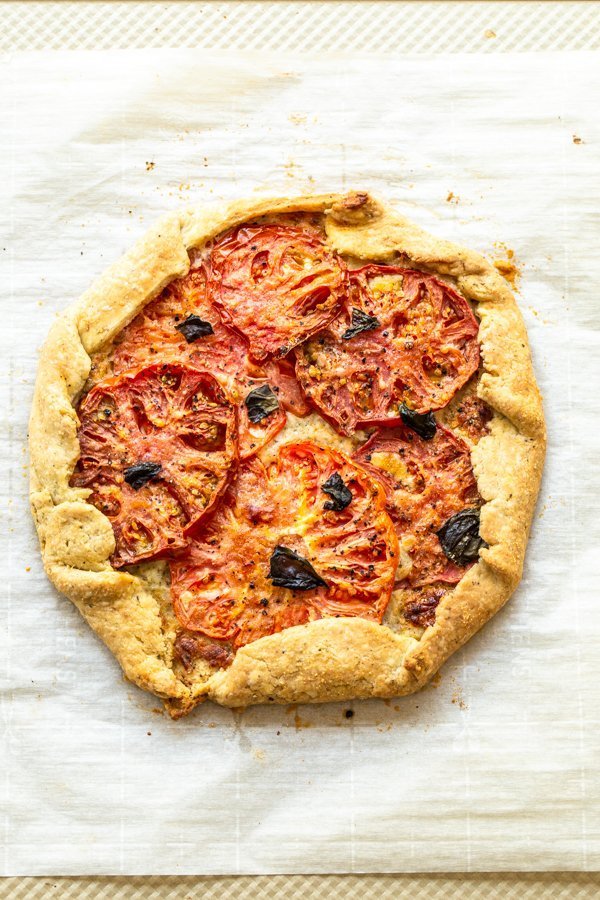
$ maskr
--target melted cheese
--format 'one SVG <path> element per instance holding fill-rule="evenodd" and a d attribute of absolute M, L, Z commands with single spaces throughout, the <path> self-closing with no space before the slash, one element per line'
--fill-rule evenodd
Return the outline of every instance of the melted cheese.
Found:
<path fill-rule="evenodd" d="M 371 453 L 371 464 L 381 469 L 393 477 L 396 483 L 394 486 L 396 490 L 402 490 L 415 491 L 415 476 L 409 472 L 403 459 L 399 454 L 391 453 L 388 451 L 382 451 Z"/>
<path fill-rule="evenodd" d="M 399 275 L 382 275 L 370 279 L 370 287 L 376 297 L 380 294 L 393 293 L 402 297 L 403 291 L 403 276 Z"/>
<path fill-rule="evenodd" d="M 304 418 L 297 417 L 287 412 L 287 422 L 283 429 L 257 454 L 263 463 L 267 465 L 276 459 L 279 449 L 282 445 L 292 442 L 312 441 L 319 446 L 336 450 L 351 456 L 358 447 L 366 441 L 367 435 L 363 432 L 358 432 L 351 437 L 345 437 L 340 435 L 323 419 L 315 412 Z"/>

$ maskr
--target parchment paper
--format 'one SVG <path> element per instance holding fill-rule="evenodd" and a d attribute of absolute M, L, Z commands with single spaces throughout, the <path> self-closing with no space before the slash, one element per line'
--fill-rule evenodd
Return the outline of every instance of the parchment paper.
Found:
<path fill-rule="evenodd" d="M 202 50 L 16 54 L 2 63 L 0 175 L 3 427 L 2 431 L 3 579 L 3 874 L 355 872 L 584 869 L 599 868 L 600 834 L 598 516 L 598 212 L 598 58 L 586 53 L 380 59 L 207 56 Z M 500 258 L 511 248 L 521 269 L 520 298 L 546 403 L 550 435 L 549 456 L 522 584 L 507 608 L 445 666 L 438 684 L 405 700 L 231 712 L 206 704 L 186 720 L 174 724 L 159 713 L 159 702 L 124 682 L 117 665 L 70 604 L 48 586 L 27 507 L 26 428 L 38 350 L 56 313 L 67 305 L 159 215 L 178 206 L 252 194 L 352 188 L 373 189 L 431 231 Z"/>

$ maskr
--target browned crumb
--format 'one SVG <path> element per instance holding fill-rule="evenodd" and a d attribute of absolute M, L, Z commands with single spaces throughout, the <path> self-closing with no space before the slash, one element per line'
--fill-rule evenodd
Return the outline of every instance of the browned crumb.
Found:
<path fill-rule="evenodd" d="M 574 144 L 581 144 L 585 143 L 582 138 L 577 135 L 573 135 L 573 137 L 572 139 Z"/>
<path fill-rule="evenodd" d="M 146 161 L 145 166 L 146 164 L 146 171 L 150 171 L 154 169 L 155 167 L 155 162 L 153 161 Z"/>
<path fill-rule="evenodd" d="M 484 33 L 485 38 L 490 39 L 496 38 L 497 34 L 491 29 L 487 29 Z"/>
<path fill-rule="evenodd" d="M 502 244 L 496 244 L 496 247 L 504 253 L 506 258 L 498 258 L 493 260 L 493 265 L 502 276 L 510 283 L 513 288 L 517 289 L 518 285 L 518 280 L 521 274 L 521 272 L 517 264 L 514 251 Z"/>
<path fill-rule="evenodd" d="M 464 699 L 462 691 L 462 687 L 454 678 L 450 679 L 454 682 L 455 687 L 452 695 L 451 702 L 456 705 L 458 705 L 461 710 L 469 709 Z"/>
<path fill-rule="evenodd" d="M 452 697 L 452 703 L 458 705 L 461 710 L 465 710 L 468 708 L 466 703 L 458 691 L 456 691 Z"/>

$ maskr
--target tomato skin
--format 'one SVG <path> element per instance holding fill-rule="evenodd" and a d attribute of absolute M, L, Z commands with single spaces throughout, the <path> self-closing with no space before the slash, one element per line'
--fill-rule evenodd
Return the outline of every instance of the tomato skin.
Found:
<path fill-rule="evenodd" d="M 413 545 L 408 551 L 412 561 L 412 570 L 397 586 L 417 588 L 436 583 L 456 584 L 462 577 L 468 567 L 457 566 L 444 555 L 436 531 L 455 513 L 468 507 L 478 507 L 481 501 L 472 467 L 469 448 L 463 441 L 438 423 L 435 437 L 426 441 L 405 425 L 376 431 L 353 457 L 378 478 L 386 491 L 388 511 L 395 525 L 400 543 L 406 542 Z"/>
<path fill-rule="evenodd" d="M 209 295 L 219 307 L 226 322 L 234 327 L 249 340 L 251 354 L 259 361 L 269 356 L 282 357 L 298 344 L 327 325 L 339 311 L 347 290 L 346 266 L 340 257 L 327 246 L 321 233 L 314 228 L 275 224 L 261 225 L 242 225 L 218 240 L 212 248 L 209 263 Z"/>
<path fill-rule="evenodd" d="M 185 558 L 171 561 L 171 589 L 175 612 L 182 626 L 214 639 L 230 641 L 235 649 L 266 635 L 325 616 L 360 616 L 380 623 L 391 595 L 397 563 L 397 539 L 392 521 L 385 510 L 386 498 L 382 487 L 365 470 L 337 451 L 325 450 L 310 442 L 285 444 L 268 470 L 255 458 L 240 465 L 236 481 L 230 485 L 219 508 L 203 522 Z M 328 585 L 301 591 L 274 586 L 269 577 L 269 561 L 276 546 L 284 546 L 308 560 Z M 323 509 L 329 497 L 320 488 L 337 471 L 354 495 L 351 504 L 340 513 Z"/>
<path fill-rule="evenodd" d="M 90 501 L 109 517 L 117 541 L 111 564 L 118 567 L 161 557 L 182 549 L 187 543 L 186 535 L 209 512 L 225 489 L 237 457 L 237 409 L 229 403 L 217 381 L 210 375 L 179 364 L 157 364 L 100 382 L 84 397 L 78 408 L 80 457 L 70 484 L 91 489 Z M 159 472 L 136 490 L 127 480 L 132 469 L 141 463 L 151 464 Z"/>
<path fill-rule="evenodd" d="M 282 407 L 298 417 L 305 417 L 310 413 L 312 408 L 305 397 L 300 385 L 296 379 L 295 368 L 295 358 L 292 354 L 277 360 L 266 360 L 263 364 L 264 370 L 267 374 L 269 381 L 278 388 L 278 397 Z"/>
<path fill-rule="evenodd" d="M 201 262 L 183 278 L 172 282 L 158 298 L 147 305 L 123 331 L 112 355 L 113 371 L 117 374 L 156 362 L 180 362 L 210 373 L 218 380 L 231 401 L 239 406 L 239 456 L 243 459 L 253 455 L 272 439 L 286 424 L 285 408 L 297 413 L 304 403 L 300 387 L 290 381 L 289 362 L 270 362 L 267 367 L 259 365 L 250 356 L 246 339 L 223 323 L 219 312 L 207 297 L 207 275 L 205 267 Z M 244 401 L 249 392 L 266 383 L 271 383 L 275 387 L 281 407 L 259 423 L 250 423 Z M 196 315 L 211 325 L 212 333 L 189 344 L 178 329 L 189 315 Z"/>
<path fill-rule="evenodd" d="M 380 425 L 393 426 L 400 423 L 399 406 L 403 402 L 415 412 L 424 413 L 444 407 L 479 367 L 478 323 L 465 299 L 446 284 L 426 273 L 390 266 L 369 265 L 349 273 L 349 299 L 339 317 L 296 351 L 296 373 L 307 399 L 344 434 L 351 434 L 358 429 Z M 379 325 L 352 335 L 353 310 L 375 318 Z"/>

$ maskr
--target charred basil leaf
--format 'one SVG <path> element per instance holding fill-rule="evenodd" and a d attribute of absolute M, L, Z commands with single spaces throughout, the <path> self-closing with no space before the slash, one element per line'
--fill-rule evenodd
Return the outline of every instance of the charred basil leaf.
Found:
<path fill-rule="evenodd" d="M 213 327 L 210 322 L 203 320 L 197 315 L 191 314 L 181 323 L 175 326 L 175 329 L 180 332 L 188 343 L 192 343 L 202 337 L 210 335 L 214 333 Z"/>
<path fill-rule="evenodd" d="M 372 330 L 380 326 L 380 321 L 374 316 L 368 314 L 357 308 L 352 308 L 351 327 L 346 330 L 342 335 L 342 340 L 348 340 L 355 337 L 362 332 Z"/>
<path fill-rule="evenodd" d="M 125 481 L 136 491 L 145 485 L 149 481 L 154 478 L 160 473 L 162 466 L 160 463 L 150 462 L 140 462 L 125 469 L 124 474 Z"/>
<path fill-rule="evenodd" d="M 337 471 L 321 486 L 321 490 L 330 496 L 332 500 L 326 501 L 323 508 L 326 510 L 340 511 L 346 508 L 351 502 L 353 498 L 352 492 L 345 484 Z"/>
<path fill-rule="evenodd" d="M 450 517 L 447 521 L 437 532 L 441 546 L 445 554 L 450 560 L 458 565 L 464 566 L 478 558 L 480 548 L 489 546 L 479 535 L 480 513 L 479 508 L 469 508 L 461 511 Z"/>
<path fill-rule="evenodd" d="M 248 416 L 251 422 L 256 423 L 277 410 L 279 407 L 278 399 L 268 383 L 260 387 L 253 390 L 247 395 L 244 401 L 248 411 Z"/>
<path fill-rule="evenodd" d="M 284 546 L 276 545 L 271 557 L 269 577 L 272 581 L 273 585 L 294 590 L 308 590 L 318 587 L 327 587 L 327 583 L 319 576 L 309 561 Z"/>
<path fill-rule="evenodd" d="M 425 440 L 430 440 L 435 436 L 437 427 L 436 421 L 432 412 L 424 413 L 418 413 L 408 408 L 404 402 L 400 406 L 399 410 L 403 422 Z"/>

